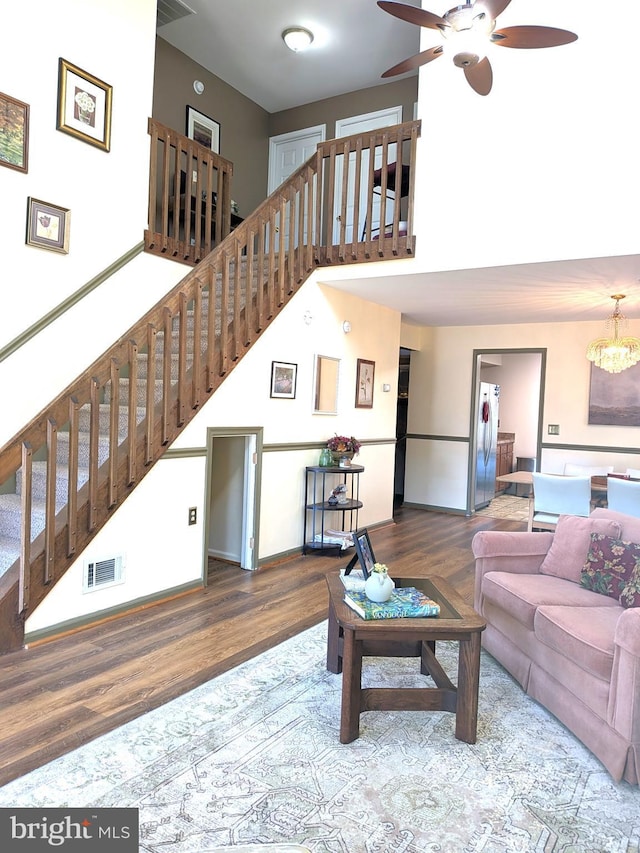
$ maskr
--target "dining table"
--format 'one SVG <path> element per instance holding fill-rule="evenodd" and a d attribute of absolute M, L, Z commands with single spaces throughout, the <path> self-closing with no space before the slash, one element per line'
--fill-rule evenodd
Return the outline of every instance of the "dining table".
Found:
<path fill-rule="evenodd" d="M 592 503 L 597 506 L 606 506 L 607 488 L 608 477 L 617 475 L 597 475 L 591 476 L 591 481 Z M 514 472 L 496 477 L 496 481 L 512 484 L 527 485 L 531 487 L 530 497 L 533 492 L 533 472 L 529 471 L 514 471 Z M 625 475 L 619 475 L 619 478 L 637 482 L 638 480 Z M 566 476 L 559 473 L 557 476 Z"/>

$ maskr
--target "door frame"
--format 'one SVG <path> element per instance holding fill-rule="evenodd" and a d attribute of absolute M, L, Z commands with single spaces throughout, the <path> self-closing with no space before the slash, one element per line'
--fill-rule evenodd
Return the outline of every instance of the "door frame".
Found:
<path fill-rule="evenodd" d="M 210 514 L 211 493 L 215 479 L 215 473 L 213 469 L 213 444 L 216 439 L 245 437 L 245 445 L 242 506 L 243 506 L 241 556 L 241 568 L 253 571 L 258 568 L 260 511 L 263 443 L 263 427 L 208 427 L 206 437 L 206 462 L 203 545 L 205 570 L 204 575 L 206 584 L 211 519 Z"/>
<path fill-rule="evenodd" d="M 536 470 L 539 470 L 541 457 L 543 434 L 543 418 L 546 372 L 547 348 L 538 347 L 528 348 L 505 348 L 485 347 L 481 349 L 473 349 L 473 356 L 470 409 L 468 474 L 467 479 L 467 505 L 465 514 L 469 516 L 474 514 L 475 478 L 475 462 L 477 450 L 477 425 L 479 410 L 479 390 L 481 363 L 481 356 L 494 354 L 505 355 L 528 354 L 539 354 L 541 358 L 540 365 L 540 377 L 536 437 Z"/>

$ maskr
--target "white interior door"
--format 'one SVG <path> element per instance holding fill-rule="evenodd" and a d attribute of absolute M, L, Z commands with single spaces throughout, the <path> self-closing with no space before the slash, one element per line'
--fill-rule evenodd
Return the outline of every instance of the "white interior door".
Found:
<path fill-rule="evenodd" d="M 350 156 L 347 192 L 347 203 L 345 233 L 345 242 L 353 242 L 355 229 L 355 239 L 359 240 L 363 229 L 366 216 L 368 188 L 365 178 L 369 168 L 369 152 L 363 150 L 358 222 L 354 223 L 355 153 Z M 340 120 L 336 122 L 336 138 L 363 133 L 402 123 L 402 105 Z M 341 191 L 343 176 L 343 157 L 336 157 L 334 221 L 334 243 L 338 244 L 340 237 Z M 380 226 L 380 196 L 374 196 L 374 204 L 372 216 L 372 229 Z M 395 160 L 395 145 L 388 148 L 388 163 Z M 379 168 L 380 163 L 375 163 L 373 168 Z"/>
<path fill-rule="evenodd" d="M 268 188 L 269 195 L 281 185 L 285 180 L 314 154 L 319 143 L 325 141 L 326 131 L 326 124 L 312 127 L 271 137 L 269 141 Z M 306 242 L 307 230 L 307 214 L 305 205 L 304 226 L 304 238 Z M 284 239 L 288 240 L 289 221 L 284 222 Z M 295 244 L 298 245 L 298 217 L 295 218 L 296 225 Z M 276 251 L 279 243 L 276 241 Z"/>

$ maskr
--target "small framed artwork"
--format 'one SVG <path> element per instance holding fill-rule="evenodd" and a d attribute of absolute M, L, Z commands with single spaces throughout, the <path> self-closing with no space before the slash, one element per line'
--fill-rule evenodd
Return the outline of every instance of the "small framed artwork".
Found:
<path fill-rule="evenodd" d="M 220 154 L 220 124 L 214 120 L 190 106 L 186 107 L 186 136 L 207 148 L 217 154 Z"/>
<path fill-rule="evenodd" d="M 62 131 L 106 151 L 110 150 L 112 104 L 112 87 L 85 71 L 60 58 L 59 63 L 57 130 Z"/>
<path fill-rule="evenodd" d="M 356 387 L 355 408 L 373 408 L 373 402 L 375 362 L 362 359 L 357 359 L 356 382 Z"/>
<path fill-rule="evenodd" d="M 27 173 L 28 171 L 29 105 L 0 92 L 0 165 Z"/>
<path fill-rule="evenodd" d="M 357 557 L 360 563 L 364 579 L 367 579 L 373 568 L 376 561 L 373 549 L 369 537 L 367 529 L 366 528 L 353 533 L 353 539 Z"/>
<path fill-rule="evenodd" d="M 273 361 L 271 375 L 271 398 L 278 398 L 294 399 L 296 395 L 297 364 L 287 363 L 277 361 Z"/>
<path fill-rule="evenodd" d="M 67 254 L 69 249 L 70 210 L 29 197 L 28 202 L 26 244 Z"/>

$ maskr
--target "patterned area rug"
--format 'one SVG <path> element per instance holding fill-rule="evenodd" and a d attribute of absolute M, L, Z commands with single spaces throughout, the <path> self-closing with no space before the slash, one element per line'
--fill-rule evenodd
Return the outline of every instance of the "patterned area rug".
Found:
<path fill-rule="evenodd" d="M 258 842 L 303 844 L 316 853 L 633 853 L 640 844 L 640 790 L 625 783 L 615 784 L 595 758 L 545 710 L 530 699 L 489 655 L 482 653 L 478 742 L 473 746 L 454 739 L 454 716 L 444 712 L 369 712 L 362 714 L 360 738 L 348 746 L 338 743 L 341 677 L 325 670 L 325 622 L 175 700 L 0 789 L 0 806 L 139 807 L 141 832 L 140 850 L 162 853 L 184 853 Z M 417 660 L 369 659 L 364 666 L 367 684 L 424 685 Z M 439 658 L 455 681 L 457 653 L 455 643 L 438 643 Z"/>
<path fill-rule="evenodd" d="M 510 520 L 527 522 L 529 511 L 529 499 L 526 497 L 507 495 L 498 495 L 489 504 L 486 508 L 476 511 L 477 515 L 496 518 L 501 518 Z"/>

